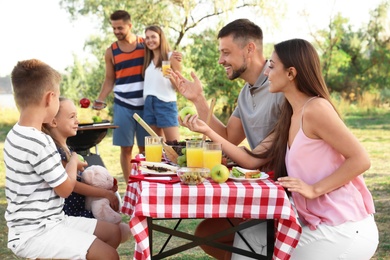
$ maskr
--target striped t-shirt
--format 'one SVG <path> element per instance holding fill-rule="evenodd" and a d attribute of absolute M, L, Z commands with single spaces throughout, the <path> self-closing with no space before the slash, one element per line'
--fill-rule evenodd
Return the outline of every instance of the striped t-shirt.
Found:
<path fill-rule="evenodd" d="M 136 109 L 140 110 L 143 109 L 144 101 L 143 97 L 144 79 L 142 75 L 142 71 L 144 59 L 144 39 L 137 36 L 137 44 L 135 49 L 130 52 L 123 52 L 119 47 L 117 42 L 113 43 L 111 46 L 114 62 L 115 77 L 114 98 L 114 102 L 119 105 L 132 109 Z"/>
<path fill-rule="evenodd" d="M 54 142 L 51 137 L 34 128 L 21 126 L 17 122 L 7 135 L 4 145 L 4 159 L 6 170 L 6 183 L 5 192 L 8 205 L 5 213 L 5 217 L 10 234 L 17 235 L 27 231 L 35 230 L 44 225 L 56 222 L 64 217 L 63 207 L 64 203 L 64 199 L 57 195 L 53 188 L 61 184 L 66 180 L 68 176 L 62 164 Z"/>

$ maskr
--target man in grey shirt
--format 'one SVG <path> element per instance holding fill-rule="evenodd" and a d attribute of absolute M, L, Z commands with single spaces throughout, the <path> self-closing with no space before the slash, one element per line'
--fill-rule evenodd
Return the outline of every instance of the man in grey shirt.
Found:
<path fill-rule="evenodd" d="M 230 80 L 238 78 L 244 79 L 246 83 L 239 94 L 238 99 L 237 106 L 227 122 L 226 126 L 214 116 L 211 118 L 210 127 L 220 135 L 232 143 L 238 145 L 246 138 L 251 149 L 255 147 L 264 139 L 274 126 L 280 113 L 280 108 L 284 100 L 284 96 L 280 93 L 274 94 L 268 91 L 269 84 L 267 77 L 263 74 L 268 64 L 263 53 L 263 36 L 261 28 L 252 22 L 246 19 L 238 19 L 228 24 L 221 29 L 218 33 L 220 57 L 218 62 L 224 67 L 227 75 Z M 201 83 L 194 73 L 190 73 L 194 81 L 192 82 L 178 75 L 180 79 L 176 84 L 180 93 L 195 104 L 199 118 L 205 121 L 209 110 L 209 106 L 207 100 L 204 95 Z"/>
<path fill-rule="evenodd" d="M 239 145 L 246 137 L 251 149 L 253 149 L 264 139 L 273 128 L 277 121 L 284 98 L 282 93 L 275 94 L 268 92 L 268 78 L 263 74 L 267 66 L 268 68 L 268 63 L 263 54 L 263 36 L 261 28 L 252 22 L 246 19 L 238 19 L 228 24 L 221 29 L 218 33 L 220 57 L 218 62 L 224 67 L 227 75 L 230 80 L 238 78 L 244 79 L 246 83 L 242 89 L 238 97 L 238 104 L 228 121 L 226 126 L 214 116 L 211 118 L 210 126 L 213 130 L 233 144 Z M 201 83 L 194 73 L 190 73 L 194 81 L 192 82 L 184 78 L 179 74 L 175 77 L 177 86 L 180 93 L 195 104 L 199 118 L 205 121 L 210 108 L 204 95 Z M 203 237 L 227 228 L 230 224 L 225 219 L 206 219 L 199 224 L 194 234 Z M 218 259 L 230 259 L 230 253 L 222 250 L 202 245 L 202 249 L 208 254 Z M 233 245 L 234 235 L 230 235 L 222 238 L 217 241 L 231 245 Z M 230 219 L 233 223 L 238 224 L 244 220 L 241 219 Z"/>

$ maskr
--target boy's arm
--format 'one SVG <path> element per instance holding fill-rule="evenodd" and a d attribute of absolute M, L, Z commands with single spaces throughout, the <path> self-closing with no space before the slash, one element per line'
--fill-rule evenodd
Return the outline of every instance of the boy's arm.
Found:
<path fill-rule="evenodd" d="M 74 188 L 77 181 L 76 178 L 78 169 L 82 169 L 83 167 L 87 166 L 87 163 L 83 162 L 80 161 L 78 157 L 77 153 L 73 152 L 70 159 L 65 168 L 66 171 L 68 175 L 68 178 L 62 183 L 56 187 L 54 189 L 57 194 L 61 197 L 66 198 L 72 193 Z"/>

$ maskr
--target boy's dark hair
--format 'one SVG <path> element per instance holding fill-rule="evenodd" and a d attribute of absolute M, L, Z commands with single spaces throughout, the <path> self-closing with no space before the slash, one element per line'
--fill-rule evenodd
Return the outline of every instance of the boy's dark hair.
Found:
<path fill-rule="evenodd" d="M 232 35 L 234 41 L 240 41 L 245 44 L 250 40 L 256 41 L 260 44 L 262 45 L 263 37 L 263 33 L 260 27 L 251 21 L 247 19 L 238 19 L 231 22 L 226 25 L 219 31 L 217 39 Z"/>
<path fill-rule="evenodd" d="M 119 20 L 123 20 L 125 22 L 129 22 L 131 21 L 131 17 L 129 13 L 127 11 L 123 10 L 118 10 L 116 11 L 110 15 L 110 20 L 116 21 Z"/>
<path fill-rule="evenodd" d="M 14 96 L 15 102 L 19 108 L 23 108 L 32 105 L 36 105 L 40 103 L 43 96 L 46 91 L 55 90 L 59 85 L 61 81 L 61 77 L 60 73 L 55 70 L 51 67 L 45 63 L 39 60 L 35 59 L 31 59 L 29 60 L 19 61 L 12 71 L 11 76 Z"/>

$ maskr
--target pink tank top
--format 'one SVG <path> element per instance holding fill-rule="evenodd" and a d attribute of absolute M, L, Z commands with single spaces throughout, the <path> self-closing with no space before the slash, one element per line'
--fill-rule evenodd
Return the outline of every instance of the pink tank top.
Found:
<path fill-rule="evenodd" d="M 336 226 L 348 221 L 358 221 L 363 219 L 375 212 L 372 196 L 366 186 L 362 175 L 360 175 L 345 185 L 331 192 L 314 199 L 307 199 L 297 193 L 293 192 L 292 195 L 300 220 L 312 230 L 316 229 L 317 225 L 322 224 L 326 224 L 332 226 Z M 345 158 L 325 142 L 321 139 L 311 139 L 306 136 L 302 129 L 302 122 L 303 118 L 301 118 L 301 126 L 290 148 L 287 146 L 285 162 L 289 176 L 298 178 L 309 184 L 313 184 L 330 175 L 344 162 Z"/>

